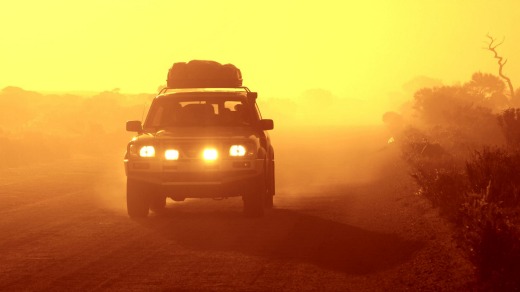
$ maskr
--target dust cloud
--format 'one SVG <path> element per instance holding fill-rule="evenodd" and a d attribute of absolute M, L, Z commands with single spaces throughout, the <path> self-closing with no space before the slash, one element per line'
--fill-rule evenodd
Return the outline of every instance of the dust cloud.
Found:
<path fill-rule="evenodd" d="M 369 183 L 382 177 L 392 163 L 392 157 L 395 157 L 396 152 L 391 145 L 386 145 L 388 137 L 386 129 L 375 126 L 352 126 L 348 127 L 331 126 L 327 127 L 306 127 L 281 129 L 273 132 L 272 137 L 276 146 L 277 184 L 277 191 L 285 193 L 300 194 L 308 193 L 314 195 L 321 193 L 325 190 L 335 186 L 346 185 L 357 185 Z"/>
<path fill-rule="evenodd" d="M 272 118 L 275 122 L 275 129 L 270 133 L 275 149 L 277 192 L 296 194 L 300 196 L 305 194 L 316 195 L 336 186 L 365 184 L 380 179 L 391 165 L 398 151 L 386 143 L 391 135 L 381 119 L 382 113 L 389 107 L 389 103 L 370 101 L 353 97 L 339 96 L 325 89 L 311 89 L 291 98 L 265 98 L 260 94 L 258 100 L 264 118 Z"/>
<path fill-rule="evenodd" d="M 70 94 L 66 93 L 45 94 L 8 86 L 0 91 L 0 167 L 18 167 L 38 163 L 51 163 L 58 160 L 79 160 L 97 167 L 91 167 L 99 177 L 95 186 L 102 204 L 112 206 L 117 210 L 123 210 L 125 182 L 122 160 L 127 143 L 133 135 L 124 130 L 126 120 L 140 120 L 155 94 L 123 94 L 118 89 L 97 93 Z M 260 96 L 258 100 L 264 118 L 272 118 L 275 122 L 275 129 L 270 133 L 275 149 L 277 192 L 287 194 L 318 193 L 326 187 L 343 184 L 361 184 L 375 180 L 382 176 L 391 162 L 394 152 L 387 144 L 389 133 L 380 121 L 381 112 L 367 103 L 352 99 L 342 99 L 325 90 L 317 89 L 308 91 L 295 98 L 273 98 Z"/>

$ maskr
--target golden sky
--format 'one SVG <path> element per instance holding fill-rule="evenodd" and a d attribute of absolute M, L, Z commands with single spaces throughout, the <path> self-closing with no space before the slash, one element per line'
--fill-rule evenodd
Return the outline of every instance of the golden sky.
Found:
<path fill-rule="evenodd" d="M 174 62 L 195 59 L 213 59 L 223 63 L 232 62 L 242 69 L 244 84 L 268 97 L 294 97 L 308 89 L 323 88 L 340 97 L 378 101 L 419 74 L 438 79 L 448 84 L 459 81 L 466 82 L 475 71 L 496 72 L 496 64 L 490 52 L 483 50 L 487 32 L 506 42 L 499 48 L 500 53 L 509 59 L 505 72 L 512 78 L 515 86 L 520 86 L 520 1 L 449 0 L 341 1 L 285 1 L 275 0 L 253 1 L 192 1 L 150 0 L 146 1 L 110 0 L 71 1 L 65 0 L 22 0 L 18 1 L 2 1 L 0 5 L 1 48 L 0 61 L 0 88 L 10 85 L 38 91 L 98 91 L 118 88 L 127 93 L 153 92 L 164 83 L 168 67 Z"/>

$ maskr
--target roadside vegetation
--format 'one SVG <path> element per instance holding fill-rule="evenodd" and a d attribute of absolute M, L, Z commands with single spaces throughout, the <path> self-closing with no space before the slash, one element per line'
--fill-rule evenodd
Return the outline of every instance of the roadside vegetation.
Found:
<path fill-rule="evenodd" d="M 520 91 L 511 96 L 507 86 L 500 77 L 489 74 L 475 73 L 469 81 L 461 85 L 437 86 L 418 90 L 408 108 L 403 110 L 404 114 L 389 112 L 382 117 L 393 135 L 394 142 L 401 150 L 403 158 L 410 165 L 410 173 L 418 185 L 417 193 L 428 198 L 441 214 L 455 225 L 455 238 L 475 266 L 477 280 L 475 286 L 478 290 L 511 291 L 520 288 L 520 97 Z"/>
<path fill-rule="evenodd" d="M 121 152 L 120 157 L 124 156 L 124 146 L 129 138 L 124 128 L 124 121 L 130 118 L 141 119 L 145 104 L 154 95 L 125 95 L 116 90 L 87 95 L 59 94 L 44 94 L 26 90 L 16 87 L 6 87 L 0 91 L 0 159 L 2 163 L 0 167 L 15 167 L 34 163 L 49 162 L 57 159 L 74 157 L 83 155 L 96 156 L 110 155 L 117 151 Z"/>

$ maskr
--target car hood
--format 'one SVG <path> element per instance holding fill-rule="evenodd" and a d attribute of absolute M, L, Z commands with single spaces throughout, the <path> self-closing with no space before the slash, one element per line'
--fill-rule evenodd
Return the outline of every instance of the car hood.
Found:
<path fill-rule="evenodd" d="M 169 128 L 164 130 L 160 130 L 154 133 L 144 133 L 136 138 L 141 141 L 148 140 L 162 141 L 165 140 L 224 140 L 247 139 L 253 139 L 258 137 L 258 136 L 253 129 L 244 127 L 232 127 L 234 128 L 226 127 L 178 127 L 174 128 Z"/>

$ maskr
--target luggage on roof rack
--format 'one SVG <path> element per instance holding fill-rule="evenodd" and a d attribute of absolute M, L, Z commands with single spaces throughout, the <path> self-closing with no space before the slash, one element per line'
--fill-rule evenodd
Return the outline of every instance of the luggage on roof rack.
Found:
<path fill-rule="evenodd" d="M 215 61 L 203 60 L 194 60 L 187 62 L 180 62 L 174 63 L 168 72 L 167 79 L 167 88 L 215 88 L 238 87 L 242 87 L 242 77 L 240 69 L 231 64 L 221 64 Z"/>

